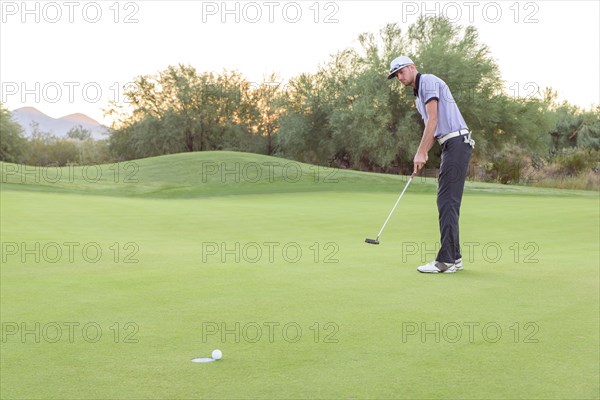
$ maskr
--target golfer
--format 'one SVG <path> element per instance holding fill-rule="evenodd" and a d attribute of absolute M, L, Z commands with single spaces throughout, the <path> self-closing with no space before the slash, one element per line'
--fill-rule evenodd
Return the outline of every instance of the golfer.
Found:
<path fill-rule="evenodd" d="M 425 123 L 421 141 L 413 161 L 414 165 L 413 174 L 417 174 L 428 161 L 428 153 L 437 139 L 442 148 L 441 161 L 438 184 L 437 200 L 441 247 L 435 260 L 425 265 L 419 266 L 417 270 L 423 273 L 452 273 L 463 269 L 459 238 L 459 215 L 464 186 L 469 163 L 474 144 L 469 130 L 446 83 L 435 75 L 419 73 L 411 59 L 405 56 L 401 56 L 391 61 L 388 79 L 396 77 L 403 85 L 412 87 L 417 109 Z"/>

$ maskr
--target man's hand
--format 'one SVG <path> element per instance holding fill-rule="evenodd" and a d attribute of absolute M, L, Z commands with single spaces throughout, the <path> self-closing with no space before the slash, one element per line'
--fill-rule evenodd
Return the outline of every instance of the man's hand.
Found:
<path fill-rule="evenodd" d="M 414 166 L 413 174 L 417 174 L 423 167 L 426 163 L 428 159 L 428 157 L 427 153 L 425 153 L 417 152 L 413 160 Z"/>

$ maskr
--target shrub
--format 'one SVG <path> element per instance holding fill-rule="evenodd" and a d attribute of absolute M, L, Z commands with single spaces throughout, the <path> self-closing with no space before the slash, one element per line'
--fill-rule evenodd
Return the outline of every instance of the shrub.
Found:
<path fill-rule="evenodd" d="M 578 148 L 569 148 L 561 149 L 555 156 L 552 161 L 559 166 L 561 172 L 566 175 L 571 176 L 576 176 L 587 170 L 598 170 L 600 165 L 599 159 L 600 155 L 600 151 L 588 148 L 576 147 Z"/>

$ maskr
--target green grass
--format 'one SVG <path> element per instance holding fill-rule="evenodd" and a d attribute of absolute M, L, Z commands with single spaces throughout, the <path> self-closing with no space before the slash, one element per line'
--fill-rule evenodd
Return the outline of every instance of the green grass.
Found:
<path fill-rule="evenodd" d="M 376 235 L 407 177 L 326 170 L 303 164 L 287 165 L 290 161 L 241 153 L 216 152 L 173 155 L 102 167 L 98 182 L 80 168 L 72 168 L 73 179 L 30 179 L 50 173 L 28 167 L 29 182 L 16 165 L 2 164 L 1 218 L 2 264 L 0 271 L 2 332 L 0 398 L 14 399 L 370 398 L 561 399 L 599 398 L 599 193 L 504 186 L 468 182 L 460 222 L 466 270 L 453 275 L 419 275 L 414 268 L 434 257 L 438 233 L 434 180 L 414 180 L 376 247 L 363 243 L 365 237 Z M 214 348 L 223 350 L 224 359 L 207 365 L 189 362 L 193 357 L 208 357 Z M 123 174 L 115 180 L 114 170 L 129 172 L 137 182 L 125 182 Z M 233 173 L 224 177 L 206 167 L 226 168 Z M 225 337 L 208 331 L 214 327 L 230 329 Z M 261 168 L 261 180 L 250 174 L 250 168 Z M 63 336 L 54 343 L 57 325 Z M 95 343 L 96 327 L 103 329 Z M 257 325 L 263 332 L 255 341 Z"/>

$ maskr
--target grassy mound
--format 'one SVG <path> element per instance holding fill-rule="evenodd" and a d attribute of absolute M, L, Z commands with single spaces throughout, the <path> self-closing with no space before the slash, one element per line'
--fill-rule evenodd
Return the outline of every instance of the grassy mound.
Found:
<path fill-rule="evenodd" d="M 115 196 L 165 198 L 191 198 L 246 194 L 319 192 L 341 191 L 346 192 L 398 192 L 407 181 L 408 177 L 322 167 L 274 157 L 240 152 L 215 151 L 176 154 L 102 165 L 55 167 L 37 167 L 0 162 L 2 190 L 17 190 L 90 194 Z M 465 190 L 475 192 L 570 195 L 594 196 L 594 192 L 578 192 L 474 182 L 467 182 Z M 436 190 L 436 179 L 416 177 L 410 192 L 432 192 Z"/>

